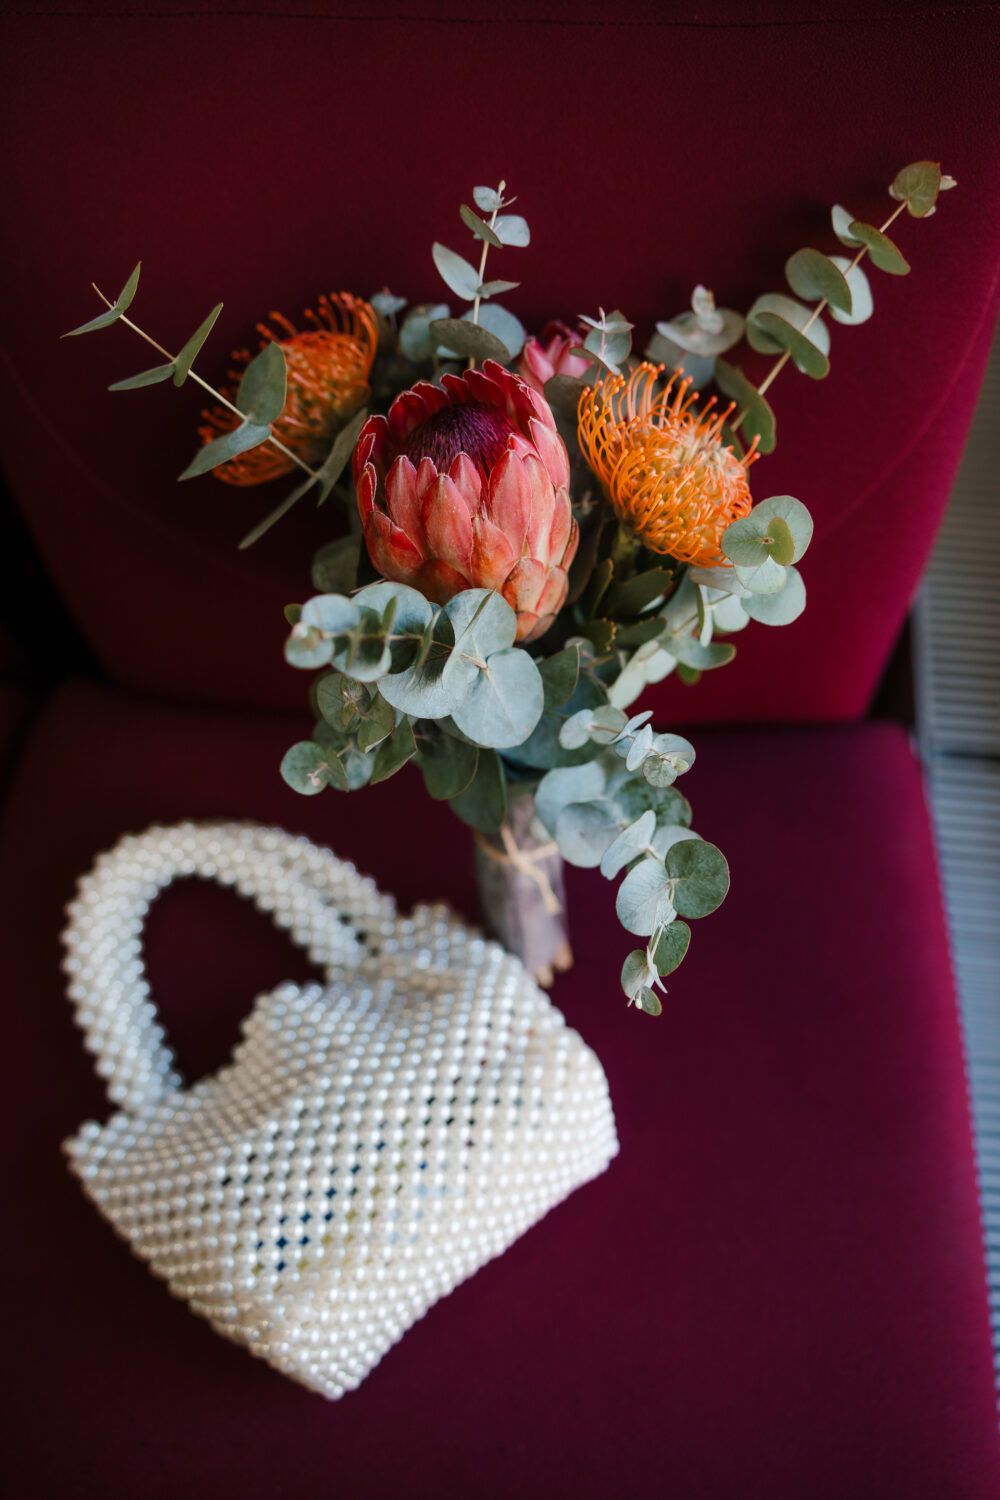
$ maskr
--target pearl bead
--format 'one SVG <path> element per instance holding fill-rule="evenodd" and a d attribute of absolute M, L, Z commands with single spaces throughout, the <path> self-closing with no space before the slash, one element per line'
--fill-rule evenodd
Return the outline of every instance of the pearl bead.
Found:
<path fill-rule="evenodd" d="M 180 824 L 125 837 L 79 883 L 64 936 L 69 999 L 117 1112 L 103 1125 L 87 1121 L 65 1147 L 71 1169 L 95 1204 L 143 1260 L 218 1331 L 330 1400 L 356 1388 L 392 1345 L 439 1299 L 511 1243 L 569 1193 L 605 1169 L 619 1149 L 606 1081 L 600 1064 L 515 958 L 469 929 L 443 905 L 419 906 L 405 919 L 369 879 L 308 840 L 254 824 Z M 230 1060 L 218 1073 L 186 1088 L 159 1023 L 142 968 L 142 930 L 149 905 L 172 879 L 194 873 L 234 888 L 266 912 L 325 969 L 326 986 L 284 984 L 257 999 Z"/>

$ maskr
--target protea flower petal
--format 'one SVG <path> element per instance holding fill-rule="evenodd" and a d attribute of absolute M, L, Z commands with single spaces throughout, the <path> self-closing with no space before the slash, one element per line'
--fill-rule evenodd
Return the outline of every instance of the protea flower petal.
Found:
<path fill-rule="evenodd" d="M 472 523 L 468 509 L 458 489 L 447 475 L 439 475 L 427 491 L 423 500 L 423 524 L 429 556 L 441 560 L 468 581 L 472 546 Z"/>
<path fill-rule="evenodd" d="M 501 589 L 518 559 L 511 543 L 503 531 L 485 516 L 477 514 L 472 522 L 471 576 L 475 578 L 477 587 Z"/>
<path fill-rule="evenodd" d="M 441 386 L 419 383 L 396 398 L 387 416 L 371 418 L 363 427 L 354 453 L 354 477 L 371 560 L 384 576 L 414 585 L 439 604 L 470 586 L 500 590 L 518 615 L 518 640 L 535 639 L 547 629 L 567 596 L 567 568 L 576 548 L 578 534 L 568 496 L 569 460 L 546 401 L 517 376 L 491 360 L 480 368 L 443 376 Z"/>
<path fill-rule="evenodd" d="M 389 518 L 378 511 L 373 511 L 365 528 L 365 537 L 371 559 L 375 567 L 386 577 L 398 582 L 411 583 L 416 579 L 424 562 L 423 556 L 403 530 L 392 523 Z"/>

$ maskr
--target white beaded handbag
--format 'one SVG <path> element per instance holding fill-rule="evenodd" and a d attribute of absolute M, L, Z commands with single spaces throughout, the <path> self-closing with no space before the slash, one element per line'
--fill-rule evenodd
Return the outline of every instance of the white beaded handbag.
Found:
<path fill-rule="evenodd" d="M 72 1168 L 101 1212 L 159 1277 L 217 1330 L 308 1387 L 333 1399 L 358 1386 L 384 1354 L 433 1303 L 503 1250 L 561 1200 L 607 1167 L 618 1147 L 606 1080 L 599 1062 L 518 962 L 440 906 L 420 906 L 404 919 L 370 879 L 307 840 L 253 824 L 160 826 L 124 839 L 81 880 L 65 935 L 70 998 L 117 1111 L 104 1125 L 89 1121 L 66 1146 Z M 325 969 L 326 984 L 286 984 L 257 998 L 229 1064 L 186 1088 L 158 1023 L 141 962 L 142 927 L 150 902 L 174 878 L 198 874 L 248 895 Z"/>

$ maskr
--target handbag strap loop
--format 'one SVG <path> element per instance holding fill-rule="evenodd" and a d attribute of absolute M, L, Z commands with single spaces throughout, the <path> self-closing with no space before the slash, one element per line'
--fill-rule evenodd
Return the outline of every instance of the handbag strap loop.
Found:
<path fill-rule="evenodd" d="M 191 822 L 151 828 L 139 835 L 129 835 L 97 858 L 91 871 L 80 880 L 76 897 L 66 910 L 70 920 L 63 934 L 70 999 L 112 1103 L 132 1112 L 154 1107 L 167 1092 L 182 1088 L 183 1082 L 152 1001 L 142 962 L 142 931 L 150 903 L 174 879 L 197 875 L 232 887 L 266 913 L 331 976 L 335 967 L 358 963 L 395 917 L 394 903 L 353 867 L 305 838 L 256 824 Z"/>

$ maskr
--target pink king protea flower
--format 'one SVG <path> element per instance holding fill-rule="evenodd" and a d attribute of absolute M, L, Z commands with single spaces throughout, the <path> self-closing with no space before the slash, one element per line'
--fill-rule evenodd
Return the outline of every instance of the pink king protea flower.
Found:
<path fill-rule="evenodd" d="M 376 569 L 389 579 L 412 585 L 437 604 L 470 587 L 497 589 L 518 615 L 517 641 L 537 639 L 547 630 L 567 597 L 569 565 L 578 545 L 578 529 L 569 505 L 569 458 L 547 402 L 520 379 L 495 361 L 486 360 L 481 368 L 442 377 L 442 386 L 421 382 L 396 397 L 387 415 L 372 416 L 362 428 L 354 454 L 354 480 L 369 554 Z"/>
<path fill-rule="evenodd" d="M 545 383 L 557 373 L 580 378 L 591 365 L 591 360 L 570 353 L 570 349 L 581 346 L 582 339 L 561 321 L 549 321 L 543 330 L 541 341 L 533 336 L 527 339 L 518 362 L 518 370 L 521 378 L 543 395 Z"/>

